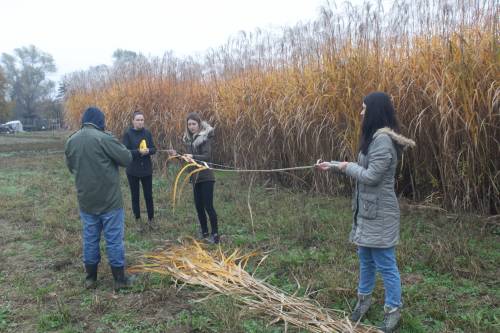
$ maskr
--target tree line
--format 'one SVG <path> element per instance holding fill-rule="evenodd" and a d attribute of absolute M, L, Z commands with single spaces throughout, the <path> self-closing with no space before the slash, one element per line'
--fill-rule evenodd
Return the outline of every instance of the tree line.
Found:
<path fill-rule="evenodd" d="M 50 75 L 56 73 L 57 69 L 53 56 L 32 45 L 15 48 L 12 53 L 2 53 L 0 60 L 0 124 L 15 119 L 21 120 L 25 124 L 34 124 L 41 119 L 50 119 L 60 124 L 62 120 L 63 103 L 66 86 L 64 77 L 58 84 L 49 78 Z M 118 49 L 113 54 L 113 67 L 124 67 L 129 63 L 145 57 L 133 51 Z M 95 66 L 95 70 L 108 70 L 106 65 Z"/>

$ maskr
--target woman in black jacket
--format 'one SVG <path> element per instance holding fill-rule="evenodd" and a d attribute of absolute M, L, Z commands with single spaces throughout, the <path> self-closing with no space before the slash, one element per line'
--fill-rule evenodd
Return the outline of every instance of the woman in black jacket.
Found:
<path fill-rule="evenodd" d="M 123 144 L 131 151 L 133 159 L 132 163 L 126 168 L 126 172 L 131 192 L 132 206 L 133 212 L 137 222 L 141 224 L 141 217 L 139 199 L 139 183 L 142 183 L 143 192 L 146 204 L 148 217 L 148 225 L 150 229 L 155 229 L 154 220 L 154 209 L 152 191 L 152 165 L 150 156 L 156 153 L 156 148 L 153 141 L 152 136 L 150 131 L 144 128 L 144 116 L 142 112 L 135 111 L 133 115 L 132 123 L 133 127 L 129 128 L 123 135 Z M 140 224 L 141 230 L 144 230 L 144 225 Z"/>
<path fill-rule="evenodd" d="M 193 185 L 194 199 L 198 217 L 201 228 L 201 237 L 215 244 L 219 244 L 218 224 L 217 215 L 213 205 L 213 198 L 215 179 L 213 171 L 209 169 L 196 173 L 190 177 Z M 214 129 L 206 122 L 201 120 L 198 114 L 193 112 L 189 114 L 186 119 L 186 130 L 183 138 L 183 142 L 187 152 L 184 156 L 197 162 L 211 162 L 211 146 L 214 134 Z M 209 216 L 211 228 L 210 239 L 206 213 Z M 176 151 L 169 152 L 175 155 Z"/>

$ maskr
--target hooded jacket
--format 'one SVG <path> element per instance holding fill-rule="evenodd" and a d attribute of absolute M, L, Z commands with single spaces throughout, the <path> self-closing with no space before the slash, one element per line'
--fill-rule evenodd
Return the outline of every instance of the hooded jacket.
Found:
<path fill-rule="evenodd" d="M 95 107 L 89 107 L 85 112 L 82 117 L 82 126 L 90 124 L 91 125 L 102 131 L 106 130 L 105 129 L 105 117 L 101 110 Z"/>
<path fill-rule="evenodd" d="M 132 162 L 127 166 L 126 173 L 132 176 L 139 177 L 150 176 L 153 172 L 151 158 L 150 156 L 156 154 L 156 148 L 153 141 L 152 136 L 150 131 L 144 128 L 137 130 L 133 128 L 129 128 L 123 135 L 122 143 L 130 150 L 133 158 Z M 141 155 L 139 151 L 139 144 L 143 139 L 146 140 L 147 147 L 149 148 L 149 153 L 146 155 Z"/>
<path fill-rule="evenodd" d="M 374 134 L 366 155 L 359 153 L 358 163 L 347 163 L 346 174 L 356 180 L 356 184 L 352 203 L 353 215 L 353 224 L 350 236 L 350 241 L 359 246 L 379 248 L 387 248 L 397 245 L 399 241 L 400 217 L 399 205 L 395 192 L 395 174 L 398 161 L 398 149 L 404 149 L 415 146 L 415 142 L 395 132 L 389 128 L 381 128 Z"/>
<path fill-rule="evenodd" d="M 105 124 L 104 114 L 98 108 L 88 108 L 82 118 L 82 128 L 71 136 L 65 144 L 65 158 L 67 166 L 70 172 L 75 175 L 75 182 L 80 210 L 89 214 L 102 214 L 116 209 L 123 208 L 123 204 L 119 176 L 119 166 L 127 166 L 132 160 L 131 153 L 111 134 L 104 132 Z"/>
<path fill-rule="evenodd" d="M 212 148 L 211 146 L 214 135 L 214 129 L 206 121 L 202 121 L 200 125 L 200 131 L 193 135 L 186 129 L 186 131 L 183 137 L 183 141 L 187 153 L 192 154 L 194 159 L 198 161 L 211 162 L 212 160 Z M 215 179 L 213 171 L 208 169 L 197 173 L 191 176 L 191 180 L 192 184 L 210 181 L 215 181 Z"/>

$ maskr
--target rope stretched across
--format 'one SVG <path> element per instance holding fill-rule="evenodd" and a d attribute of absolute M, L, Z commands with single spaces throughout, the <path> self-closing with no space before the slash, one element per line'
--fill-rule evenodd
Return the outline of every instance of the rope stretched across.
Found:
<path fill-rule="evenodd" d="M 183 188 L 189 178 L 193 175 L 199 172 L 206 170 L 211 170 L 223 172 L 234 172 L 238 173 L 247 172 L 259 172 L 263 173 L 276 172 L 286 172 L 294 170 L 302 170 L 311 169 L 315 167 L 315 165 L 272 169 L 239 169 L 222 165 L 217 165 L 226 168 L 226 169 L 210 167 L 209 164 L 213 165 L 216 163 L 211 163 L 198 160 L 184 156 L 185 155 L 175 154 L 177 155 L 170 156 L 167 160 L 179 159 L 187 163 L 185 166 L 183 166 L 175 178 L 172 195 L 172 205 L 175 210 L 175 205 L 178 197 L 180 198 Z M 190 167 L 194 168 L 185 178 L 182 185 L 179 189 L 179 195 L 177 195 L 178 184 L 181 176 L 184 171 Z M 159 150 L 162 151 L 169 151 L 167 150 Z"/>
<path fill-rule="evenodd" d="M 230 166 L 220 164 L 205 162 L 200 160 L 192 159 L 198 165 L 192 165 L 195 166 L 200 167 L 204 166 L 209 169 L 217 171 L 228 172 L 283 172 L 295 170 L 302 170 L 311 169 L 315 167 L 315 165 L 303 166 L 292 167 L 271 169 L 241 169 Z M 64 153 L 64 150 L 48 150 L 43 153 L 50 154 L 55 154 Z M 16 151 L 14 152 L 5 152 L 11 154 L 19 154 L 33 152 L 40 152 L 38 151 Z M 183 160 L 187 162 L 182 155 L 176 155 L 169 158 L 178 158 Z M 170 150 L 160 149 L 162 150 L 157 150 L 157 152 L 167 152 Z M 215 165 L 217 167 L 211 167 Z"/>
<path fill-rule="evenodd" d="M 283 172 L 295 170 L 304 170 L 311 169 L 315 168 L 315 165 L 303 166 L 289 167 L 285 168 L 267 169 L 241 169 L 229 166 L 208 162 L 206 162 L 192 158 L 188 159 L 184 156 L 179 154 L 170 157 L 169 159 L 177 158 L 186 161 L 184 162 L 189 162 L 194 161 L 197 165 L 197 167 L 204 167 L 215 171 L 232 172 Z M 224 168 L 219 168 L 210 166 L 211 165 L 219 166 Z M 168 151 L 166 150 L 160 150 L 163 151 Z"/>

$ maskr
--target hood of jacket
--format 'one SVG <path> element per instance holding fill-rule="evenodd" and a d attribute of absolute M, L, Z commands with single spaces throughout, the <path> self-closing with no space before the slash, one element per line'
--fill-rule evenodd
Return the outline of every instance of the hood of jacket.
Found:
<path fill-rule="evenodd" d="M 397 145 L 401 146 L 403 150 L 404 150 L 410 147 L 410 148 L 414 148 L 416 145 L 415 141 L 395 132 L 390 128 L 386 127 L 377 130 L 373 137 L 374 138 L 382 134 L 387 134 Z"/>
<path fill-rule="evenodd" d="M 102 111 L 99 109 L 95 107 L 89 107 L 85 112 L 82 117 L 82 126 L 87 125 L 92 125 L 103 132 L 105 129 L 105 117 Z"/>

